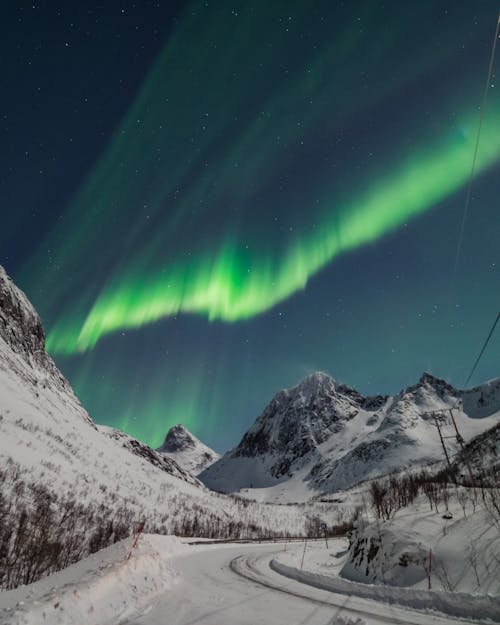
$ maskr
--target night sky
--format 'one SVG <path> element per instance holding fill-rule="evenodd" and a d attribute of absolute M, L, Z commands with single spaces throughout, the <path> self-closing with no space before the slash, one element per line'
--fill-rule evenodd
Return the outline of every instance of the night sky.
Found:
<path fill-rule="evenodd" d="M 417 380 L 424 369 L 461 386 L 499 309 L 500 217 L 500 81 L 491 80 L 470 204 L 457 268 L 455 259 L 482 98 L 499 6 L 497 1 L 352 2 L 279 0 L 250 2 L 89 2 L 5 2 L 0 6 L 1 64 L 0 186 L 2 206 L 0 261 L 40 312 L 47 332 L 47 347 L 96 422 L 118 427 L 156 447 L 172 424 L 181 422 L 218 451 L 235 445 L 275 392 L 320 369 L 366 394 L 393 393 Z M 470 384 L 499 376 L 500 337 L 496 333 Z"/>

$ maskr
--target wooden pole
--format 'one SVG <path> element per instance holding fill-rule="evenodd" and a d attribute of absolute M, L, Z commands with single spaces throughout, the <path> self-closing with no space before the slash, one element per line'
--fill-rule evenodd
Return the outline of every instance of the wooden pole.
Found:
<path fill-rule="evenodd" d="M 131 556 L 133 551 L 136 547 L 138 543 L 140 536 L 141 535 L 143 531 L 145 526 L 145 522 L 143 521 L 142 521 L 139 526 L 136 533 L 135 538 L 131 547 L 128 553 L 126 560 L 127 561 L 129 560 Z"/>
<path fill-rule="evenodd" d="M 431 413 L 434 419 L 439 435 L 442 447 L 449 467 L 451 470 L 451 462 L 445 444 L 442 434 L 440 425 L 435 412 Z"/>
<path fill-rule="evenodd" d="M 431 580 L 432 560 L 432 550 L 430 547 L 429 552 L 429 558 L 428 577 L 428 590 L 431 590 Z"/>
<path fill-rule="evenodd" d="M 301 567 L 300 567 L 302 570 L 304 561 L 305 554 L 307 543 L 307 539 L 305 539 L 304 546 L 304 548 L 301 563 Z"/>
<path fill-rule="evenodd" d="M 450 413 L 452 422 L 456 433 L 456 439 L 459 444 L 461 448 L 464 460 L 468 470 L 471 482 L 471 486 L 474 487 L 475 483 L 473 475 L 472 470 L 465 447 L 463 438 L 459 432 L 453 413 L 453 409 L 449 409 Z"/>

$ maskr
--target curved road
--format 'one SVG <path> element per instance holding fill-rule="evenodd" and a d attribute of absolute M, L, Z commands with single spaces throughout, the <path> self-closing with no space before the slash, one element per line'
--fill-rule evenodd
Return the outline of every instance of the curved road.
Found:
<path fill-rule="evenodd" d="M 363 625 L 407 624 L 414 625 L 445 625 L 471 622 L 447 617 L 440 617 L 353 597 L 348 597 L 317 589 L 283 577 L 269 568 L 269 560 L 284 548 L 278 544 L 253 545 L 241 545 L 193 546 L 193 553 L 176 559 L 174 566 L 179 575 L 178 582 L 137 617 L 126 621 L 126 625 Z"/>

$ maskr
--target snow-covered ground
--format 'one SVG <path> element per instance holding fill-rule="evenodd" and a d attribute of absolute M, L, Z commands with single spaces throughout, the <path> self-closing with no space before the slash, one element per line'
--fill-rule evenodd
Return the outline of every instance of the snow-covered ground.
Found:
<path fill-rule="evenodd" d="M 366 583 L 345 579 L 351 568 L 348 561 L 349 556 L 345 542 L 334 540 L 329 542 L 328 549 L 324 542 L 309 542 L 299 554 L 296 549 L 278 555 L 272 559 L 271 566 L 273 570 L 289 578 L 315 587 L 351 597 L 371 599 L 387 604 L 403 606 L 422 611 L 435 611 L 453 617 L 483 620 L 490 620 L 497 623 L 500 619 L 500 596 L 495 594 L 442 591 L 442 583 L 436 584 L 441 590 L 431 589 L 418 584 L 411 587 L 389 586 L 382 583 Z M 399 569 L 401 576 L 401 582 L 407 582 L 410 577 Z M 438 582 L 439 575 L 433 580 Z"/>
<path fill-rule="evenodd" d="M 190 547 L 181 543 L 178 538 L 172 536 L 142 535 L 128 560 L 127 558 L 134 541 L 132 537 L 108 547 L 61 571 L 32 584 L 0 593 L 0 623 L 7 625 L 69 625 L 101 625 L 120 622 L 127 617 L 136 614 L 157 595 L 173 587 L 178 582 L 178 575 L 172 565 L 173 556 L 188 552 Z"/>
<path fill-rule="evenodd" d="M 172 537 L 144 536 L 128 562 L 126 557 L 131 541 L 124 541 L 104 550 L 65 570 L 29 586 L 0 594 L 0 624 L 5 625 L 112 625 L 192 625 L 196 623 L 203 625 L 382 625 L 386 624 L 439 625 L 479 622 L 484 613 L 476 612 L 474 621 L 438 613 L 428 605 L 418 612 L 410 606 L 403 607 L 372 590 L 378 601 L 346 594 L 342 590 L 313 587 L 327 552 L 323 542 L 308 542 L 304 559 L 304 571 L 309 571 L 310 583 L 306 585 L 270 569 L 270 562 L 286 563 L 300 573 L 300 564 L 304 551 L 304 543 L 283 543 L 240 545 L 187 545 Z M 338 570 L 343 556 L 335 557 L 338 551 L 345 553 L 345 542 L 336 540 L 329 543 L 328 556 L 334 564 L 328 568 L 330 575 Z"/>

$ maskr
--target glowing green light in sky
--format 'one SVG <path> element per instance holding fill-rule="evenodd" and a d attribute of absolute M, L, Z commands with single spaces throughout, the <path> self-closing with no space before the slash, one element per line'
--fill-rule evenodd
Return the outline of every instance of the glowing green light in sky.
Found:
<path fill-rule="evenodd" d="M 49 351 L 70 354 L 92 349 L 100 338 L 115 331 L 136 328 L 179 313 L 190 313 L 229 323 L 259 315 L 304 288 L 311 277 L 340 254 L 377 240 L 459 189 L 467 180 L 473 148 L 471 136 L 450 136 L 450 127 L 475 128 L 477 113 L 470 115 L 470 95 L 446 93 L 443 103 L 428 116 L 422 115 L 405 94 L 438 70 L 442 71 L 458 51 L 455 38 L 442 38 L 439 24 L 429 24 L 427 11 L 416 11 L 410 25 L 403 2 L 391 8 L 391 27 L 387 28 L 387 16 L 369 0 L 356 3 L 356 19 L 347 7 L 336 7 L 334 21 L 327 22 L 305 2 L 238 3 L 238 12 L 230 2 L 213 3 L 191 2 L 178 20 L 108 144 L 59 219 L 52 226 L 22 270 L 19 283 L 32 285 L 49 328 L 47 343 Z M 500 158 L 499 121 L 488 114 L 480 148 L 478 173 Z M 410 61 L 401 51 L 409 39 L 424 26 L 428 35 L 439 36 L 439 52 L 417 42 Z M 379 132 L 370 112 L 383 110 L 386 127 Z M 378 155 L 367 164 L 367 142 L 371 142 Z M 473 35 L 461 29 L 462 46 Z M 466 112 L 457 120 L 450 109 Z M 382 35 L 373 39 L 366 35 L 372 31 Z M 385 108 L 393 106 L 395 119 Z M 352 144 L 341 143 L 347 134 Z"/>
<path fill-rule="evenodd" d="M 242 249 L 236 237 L 228 238 L 216 253 L 192 255 L 189 261 L 175 262 L 159 271 L 147 270 L 139 264 L 121 273 L 107 285 L 84 319 L 73 320 L 70 327 L 56 325 L 48 337 L 49 350 L 69 353 L 91 349 L 102 336 L 120 329 L 135 328 L 178 313 L 195 313 L 205 315 L 210 319 L 231 322 L 249 318 L 265 311 L 304 287 L 310 277 L 341 253 L 374 241 L 416 215 L 429 209 L 465 184 L 470 168 L 472 137 L 459 141 L 453 136 L 407 157 L 397 169 L 362 192 L 345 206 L 336 207 L 312 228 L 304 232 L 277 257 L 263 255 L 257 250 Z M 477 171 L 483 170 L 500 158 L 500 120 L 494 120 L 485 129 Z"/>

